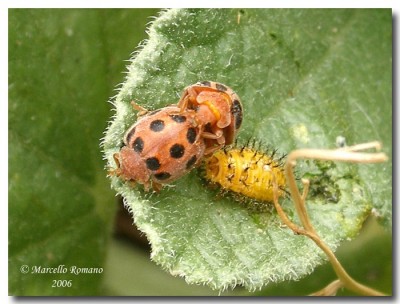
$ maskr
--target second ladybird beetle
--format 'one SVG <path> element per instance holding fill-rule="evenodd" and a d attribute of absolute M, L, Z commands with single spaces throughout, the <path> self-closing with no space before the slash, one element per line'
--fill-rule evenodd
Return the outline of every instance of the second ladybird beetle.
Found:
<path fill-rule="evenodd" d="M 194 109 L 197 113 L 197 117 L 200 122 L 204 124 L 205 129 L 203 133 L 206 143 L 206 156 L 226 145 L 232 144 L 241 125 L 243 117 L 243 108 L 239 97 L 232 89 L 225 85 L 217 82 L 207 81 L 202 81 L 185 88 L 178 105 L 183 111 L 187 109 Z"/>
<path fill-rule="evenodd" d="M 114 153 L 114 159 L 118 168 L 109 172 L 131 182 L 143 184 L 147 192 L 151 187 L 157 191 L 161 189 L 162 185 L 172 182 L 189 171 L 200 163 L 204 155 L 209 155 L 220 148 L 233 142 L 242 121 L 242 107 L 239 97 L 229 87 L 215 82 L 205 81 L 186 87 L 178 104 L 165 107 L 143 115 L 147 111 L 139 106 L 132 102 L 133 107 L 139 111 L 140 118 L 125 133 L 123 146 L 118 153 Z"/>

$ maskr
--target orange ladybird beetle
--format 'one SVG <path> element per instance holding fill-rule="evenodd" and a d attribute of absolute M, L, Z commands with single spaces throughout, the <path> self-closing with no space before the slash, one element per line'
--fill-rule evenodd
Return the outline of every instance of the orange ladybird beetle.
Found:
<path fill-rule="evenodd" d="M 172 105 L 156 110 L 144 115 L 139 112 L 140 119 L 128 129 L 124 137 L 124 145 L 119 152 L 114 154 L 114 159 L 117 165 L 117 169 L 110 171 L 111 174 L 133 182 L 143 184 L 147 192 L 151 187 L 158 192 L 163 185 L 172 182 L 189 171 L 200 163 L 204 155 L 208 155 L 227 144 L 231 143 L 234 139 L 242 121 L 242 108 L 239 97 L 231 89 L 224 85 L 215 82 L 205 81 L 185 88 L 184 92 L 177 105 Z M 147 111 L 133 103 L 134 108 L 145 112 Z"/>
<path fill-rule="evenodd" d="M 208 155 L 222 147 L 230 144 L 234 142 L 237 132 L 242 124 L 243 112 L 241 102 L 238 95 L 229 87 L 220 83 L 208 81 L 203 81 L 187 87 L 184 90 L 178 105 L 182 110 L 189 109 L 194 109 L 197 113 L 198 120 L 206 126 L 202 136 L 206 139 L 206 144 L 207 148 L 206 155 Z"/>
<path fill-rule="evenodd" d="M 203 138 L 201 136 L 202 130 L 196 119 L 196 112 L 192 110 L 181 112 L 179 107 L 172 105 L 151 112 L 142 117 L 134 124 L 129 128 L 124 137 L 124 145 L 119 152 L 113 155 L 118 167 L 114 173 L 124 179 L 143 184 L 147 191 L 151 186 L 157 191 L 161 189 L 161 184 L 165 184 L 175 180 L 186 173 L 198 163 L 204 155 L 205 145 Z"/>

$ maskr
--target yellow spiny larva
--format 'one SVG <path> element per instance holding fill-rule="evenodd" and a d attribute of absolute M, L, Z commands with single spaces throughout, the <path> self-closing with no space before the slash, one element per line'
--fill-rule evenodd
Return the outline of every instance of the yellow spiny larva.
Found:
<path fill-rule="evenodd" d="M 229 146 L 217 151 L 205 160 L 205 177 L 209 182 L 217 184 L 225 190 L 228 190 L 245 197 L 265 202 L 273 202 L 273 175 L 278 186 L 278 197 L 285 195 L 285 187 L 286 181 L 282 161 L 283 157 L 277 159 L 274 158 L 275 152 L 269 153 L 262 152 L 255 148 L 253 143 L 253 146 L 247 145 L 243 147 Z"/>

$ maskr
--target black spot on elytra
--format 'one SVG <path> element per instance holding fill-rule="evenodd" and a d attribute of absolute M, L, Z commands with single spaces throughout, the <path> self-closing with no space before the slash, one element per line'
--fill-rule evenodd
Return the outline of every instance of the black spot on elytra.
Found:
<path fill-rule="evenodd" d="M 227 87 L 219 83 L 216 83 L 216 86 L 217 90 L 225 92 L 226 90 L 227 92 Z"/>
<path fill-rule="evenodd" d="M 134 141 L 132 146 L 134 151 L 138 153 L 141 153 L 143 150 L 144 146 L 144 142 L 141 137 L 137 137 Z"/>
<path fill-rule="evenodd" d="M 146 165 L 149 170 L 151 170 L 155 171 L 159 169 L 160 168 L 160 164 L 158 159 L 156 157 L 152 157 L 147 159 L 146 160 Z"/>
<path fill-rule="evenodd" d="M 188 129 L 186 136 L 189 143 L 192 144 L 195 142 L 197 134 L 196 128 L 192 127 Z"/>
<path fill-rule="evenodd" d="M 185 149 L 183 145 L 179 144 L 174 144 L 170 149 L 170 156 L 173 158 L 180 158 L 184 155 Z"/>
<path fill-rule="evenodd" d="M 196 156 L 192 156 L 190 160 L 188 161 L 186 165 L 186 169 L 190 169 L 196 162 L 197 161 L 197 157 Z"/>
<path fill-rule="evenodd" d="M 161 109 L 157 109 L 159 110 L 155 110 L 147 114 L 149 116 L 153 115 L 161 111 Z"/>
<path fill-rule="evenodd" d="M 234 115 L 235 119 L 235 128 L 238 129 L 239 129 L 242 123 L 243 115 L 242 111 L 242 107 L 240 101 L 235 99 L 233 102 L 232 108 L 231 109 L 231 113 Z"/>
<path fill-rule="evenodd" d="M 211 82 L 209 81 L 203 81 L 199 83 L 204 86 L 211 87 Z"/>
<path fill-rule="evenodd" d="M 170 115 L 170 116 L 172 119 L 173 120 L 178 123 L 184 123 L 186 121 L 186 117 L 182 115 Z"/>
<path fill-rule="evenodd" d="M 150 129 L 154 132 L 159 132 L 163 130 L 165 126 L 165 124 L 163 120 L 155 120 L 150 123 Z"/>
<path fill-rule="evenodd" d="M 242 112 L 242 108 L 241 104 L 239 100 L 235 99 L 233 102 L 232 108 L 231 111 L 233 114 L 240 113 Z"/>
<path fill-rule="evenodd" d="M 161 172 L 156 174 L 153 176 L 159 180 L 165 180 L 171 177 L 171 174 L 167 172 Z"/>
<path fill-rule="evenodd" d="M 126 139 L 125 140 L 127 145 L 129 145 L 130 141 L 130 140 L 134 134 L 135 132 L 135 128 L 134 128 L 132 129 L 131 129 L 129 133 L 126 135 Z"/>

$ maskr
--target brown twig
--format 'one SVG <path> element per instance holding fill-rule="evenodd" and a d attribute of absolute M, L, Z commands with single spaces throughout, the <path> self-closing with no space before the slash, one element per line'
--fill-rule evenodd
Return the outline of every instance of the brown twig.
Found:
<path fill-rule="evenodd" d="M 318 235 L 313 227 L 308 215 L 305 203 L 309 188 L 309 180 L 303 179 L 303 192 L 301 195 L 295 181 L 294 168 L 296 164 L 296 160 L 300 158 L 361 163 L 379 163 L 387 160 L 387 156 L 383 153 L 371 153 L 357 152 L 364 150 L 373 148 L 379 150 L 382 146 L 377 142 L 372 142 L 334 150 L 314 149 L 302 149 L 293 151 L 288 155 L 285 170 L 288 186 L 295 205 L 296 211 L 304 228 L 300 228 L 289 219 L 279 204 L 278 187 L 274 176 L 273 175 L 274 197 L 274 205 L 282 221 L 293 231 L 297 234 L 305 235 L 315 242 L 318 247 L 322 249 L 327 256 L 339 280 L 333 282 L 320 291 L 311 295 L 331 295 L 337 291 L 337 289 L 343 286 L 356 293 L 364 295 L 375 296 L 384 296 L 384 294 L 357 282 L 348 274 L 337 259 L 333 252 Z"/>

